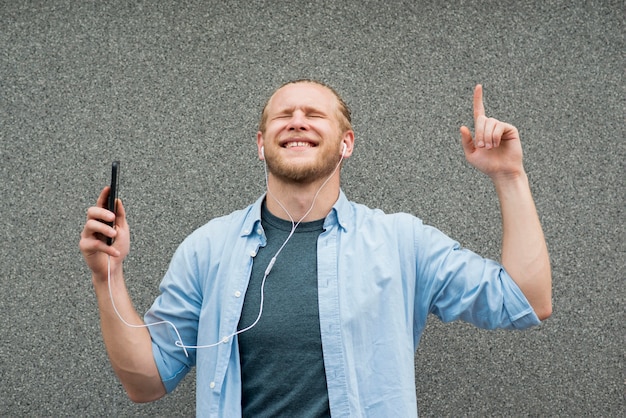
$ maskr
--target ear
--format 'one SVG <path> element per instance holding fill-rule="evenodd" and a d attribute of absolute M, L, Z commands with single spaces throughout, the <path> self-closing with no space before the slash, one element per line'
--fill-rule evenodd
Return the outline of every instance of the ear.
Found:
<path fill-rule="evenodd" d="M 344 159 L 349 157 L 352 155 L 354 148 L 355 136 L 353 130 L 348 130 L 343 133 L 342 138 L 342 145 L 340 149 L 340 154 L 343 154 Z M 343 149 L 344 145 L 346 148 L 344 153 Z"/>
<path fill-rule="evenodd" d="M 257 146 L 258 158 L 263 161 L 265 159 L 264 154 L 264 142 L 263 135 L 261 131 L 257 131 Z"/>

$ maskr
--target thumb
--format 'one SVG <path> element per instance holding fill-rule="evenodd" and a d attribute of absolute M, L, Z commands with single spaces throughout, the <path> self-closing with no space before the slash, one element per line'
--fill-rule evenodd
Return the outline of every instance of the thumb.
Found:
<path fill-rule="evenodd" d="M 460 129 L 461 137 L 461 141 L 465 154 L 468 155 L 474 152 L 475 148 L 472 135 L 470 131 L 466 126 L 462 126 Z"/>
<path fill-rule="evenodd" d="M 116 208 L 116 224 L 119 225 L 125 225 L 126 221 L 126 214 L 124 206 L 121 199 L 119 198 L 117 199 Z"/>

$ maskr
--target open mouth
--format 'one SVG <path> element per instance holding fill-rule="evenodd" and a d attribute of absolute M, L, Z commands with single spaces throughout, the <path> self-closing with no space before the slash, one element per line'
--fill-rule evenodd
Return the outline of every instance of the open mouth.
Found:
<path fill-rule="evenodd" d="M 288 149 L 292 148 L 301 147 L 310 148 L 316 146 L 313 143 L 305 141 L 289 141 L 284 144 L 283 143 L 283 147 Z"/>

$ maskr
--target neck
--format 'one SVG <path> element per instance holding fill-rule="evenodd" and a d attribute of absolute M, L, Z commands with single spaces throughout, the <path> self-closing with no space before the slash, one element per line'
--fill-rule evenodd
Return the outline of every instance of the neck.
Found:
<path fill-rule="evenodd" d="M 325 218 L 328 214 L 337 200 L 339 196 L 340 183 L 338 170 L 327 179 L 307 184 L 303 184 L 285 183 L 270 174 L 268 178 L 268 194 L 266 200 L 267 208 L 273 215 L 283 219 L 295 222 L 307 222 Z"/>

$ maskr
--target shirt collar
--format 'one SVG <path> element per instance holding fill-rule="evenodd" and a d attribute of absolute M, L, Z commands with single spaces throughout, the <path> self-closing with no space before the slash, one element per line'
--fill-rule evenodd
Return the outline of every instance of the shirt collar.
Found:
<path fill-rule="evenodd" d="M 342 190 L 340 190 L 339 197 L 333 206 L 324 223 L 325 230 L 334 224 L 338 224 L 342 229 L 347 231 L 350 217 L 350 203 Z M 263 201 L 267 195 L 264 194 L 259 197 L 255 203 L 249 206 L 243 223 L 242 232 L 242 236 L 248 236 L 254 233 L 257 229 L 261 228 L 261 210 Z"/>
<path fill-rule="evenodd" d="M 261 210 L 263 201 L 265 198 L 266 194 L 261 195 L 255 203 L 251 205 L 247 208 L 247 213 L 243 222 L 241 235 L 242 237 L 251 235 L 251 234 L 255 233 L 258 229 L 262 231 L 261 226 Z M 262 232 L 257 234 L 262 235 Z"/>
<path fill-rule="evenodd" d="M 344 231 L 348 230 L 351 208 L 350 203 L 345 195 L 341 189 L 340 191 L 339 198 L 338 198 L 326 219 L 324 226 L 325 230 L 331 225 L 337 223 Z"/>

